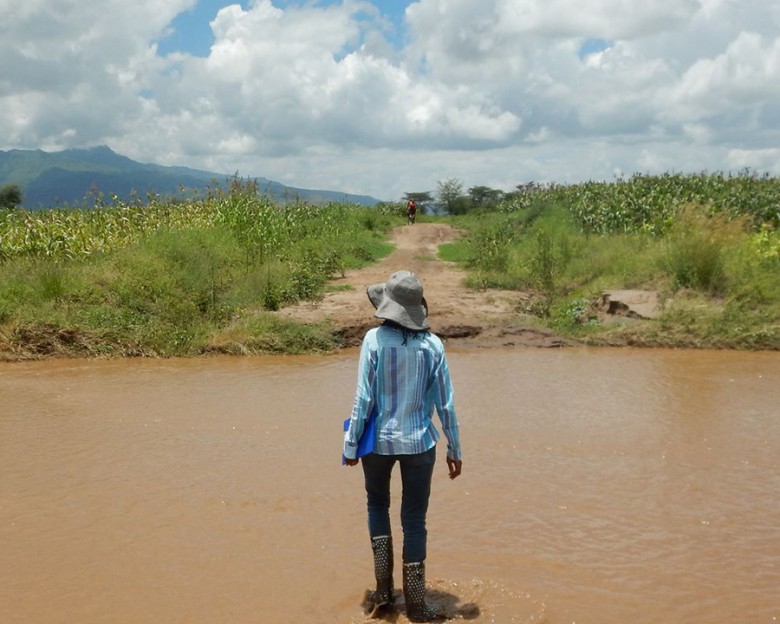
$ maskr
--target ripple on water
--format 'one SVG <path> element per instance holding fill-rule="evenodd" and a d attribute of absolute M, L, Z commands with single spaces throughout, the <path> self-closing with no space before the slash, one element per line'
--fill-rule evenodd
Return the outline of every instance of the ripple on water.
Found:
<path fill-rule="evenodd" d="M 546 604 L 533 599 L 529 593 L 511 589 L 501 583 L 491 580 L 475 578 L 465 582 L 448 579 L 437 578 L 428 580 L 426 587 L 426 602 L 448 618 L 454 620 L 470 620 L 508 624 L 544 624 L 547 620 Z M 405 624 L 410 621 L 406 617 L 402 591 L 399 588 L 396 592 L 396 606 L 384 615 L 382 619 L 400 624 Z M 352 624 L 364 624 L 377 623 L 377 619 L 367 616 L 358 616 L 351 618 Z"/>

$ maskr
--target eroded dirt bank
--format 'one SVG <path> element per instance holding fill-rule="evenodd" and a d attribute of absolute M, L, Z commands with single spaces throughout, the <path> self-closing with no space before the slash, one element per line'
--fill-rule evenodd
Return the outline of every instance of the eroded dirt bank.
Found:
<path fill-rule="evenodd" d="M 438 246 L 456 239 L 461 234 L 450 225 L 437 223 L 423 224 L 419 223 L 412 226 L 400 226 L 393 231 L 390 240 L 397 247 L 389 256 L 375 264 L 359 270 L 348 271 L 344 277 L 333 280 L 332 287 L 320 303 L 305 302 L 279 310 L 279 315 L 305 322 L 316 322 L 327 318 L 340 328 L 343 344 L 347 346 L 358 345 L 365 331 L 378 323 L 366 295 L 368 285 L 385 281 L 393 271 L 404 269 L 414 272 L 423 282 L 425 296 L 430 309 L 430 320 L 433 331 L 448 342 L 465 347 L 523 346 L 546 347 L 557 347 L 576 344 L 569 340 L 556 336 L 548 330 L 534 326 L 528 317 L 520 312 L 526 294 L 522 293 L 488 289 L 477 291 L 467 288 L 463 283 L 466 274 L 454 264 L 437 259 Z"/>

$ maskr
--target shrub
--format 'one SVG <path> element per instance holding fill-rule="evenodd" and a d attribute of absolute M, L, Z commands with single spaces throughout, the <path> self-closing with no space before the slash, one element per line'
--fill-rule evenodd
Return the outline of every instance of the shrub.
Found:
<path fill-rule="evenodd" d="M 20 187 L 15 184 L 8 184 L 0 187 L 0 209 L 14 209 L 22 203 L 22 193 Z"/>
<path fill-rule="evenodd" d="M 722 216 L 708 217 L 700 206 L 690 205 L 681 211 L 666 240 L 666 251 L 661 261 L 661 267 L 671 276 L 674 286 L 680 288 L 689 288 L 714 294 L 726 292 L 727 287 L 725 280 L 725 253 L 727 248 L 733 244 L 736 235 L 744 229 L 740 221 L 729 222 Z"/>

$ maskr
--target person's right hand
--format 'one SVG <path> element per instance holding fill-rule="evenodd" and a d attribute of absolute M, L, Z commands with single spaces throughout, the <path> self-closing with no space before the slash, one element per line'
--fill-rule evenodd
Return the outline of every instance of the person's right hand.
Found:
<path fill-rule="evenodd" d="M 454 460 L 447 457 L 447 463 L 449 471 L 449 479 L 455 479 L 460 475 L 462 471 L 462 460 Z"/>

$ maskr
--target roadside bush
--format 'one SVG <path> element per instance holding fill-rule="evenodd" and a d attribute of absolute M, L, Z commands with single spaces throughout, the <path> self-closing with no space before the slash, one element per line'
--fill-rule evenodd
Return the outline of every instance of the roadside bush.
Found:
<path fill-rule="evenodd" d="M 506 271 L 509 251 L 516 236 L 514 221 L 508 218 L 503 218 L 499 220 L 492 220 L 487 223 L 476 228 L 469 234 L 469 245 L 472 249 L 471 256 L 474 268 L 483 273 L 500 273 Z"/>
<path fill-rule="evenodd" d="M 196 307 L 201 316 L 216 320 L 229 315 L 232 311 L 226 297 L 233 283 L 239 278 L 243 271 L 241 250 L 232 234 L 224 228 L 216 227 L 206 230 L 202 229 L 173 231 L 174 230 L 161 230 L 151 237 L 141 246 L 162 260 L 167 271 L 176 281 L 178 287 Z"/>
<path fill-rule="evenodd" d="M 658 264 L 663 245 L 659 240 L 643 234 L 614 234 L 595 236 L 574 236 L 570 237 L 571 255 L 563 278 L 570 289 L 587 287 L 591 292 L 615 288 L 619 286 L 623 288 L 654 288 L 665 285 L 666 279 Z"/>
<path fill-rule="evenodd" d="M 727 290 L 725 266 L 727 249 L 734 245 L 737 235 L 744 231 L 744 225 L 738 220 L 728 222 L 721 216 L 707 217 L 700 206 L 691 205 L 681 210 L 675 223 L 670 229 L 665 242 L 666 251 L 660 262 L 662 267 L 672 278 L 673 286 L 679 288 L 690 288 L 713 294 L 723 294 Z"/>

